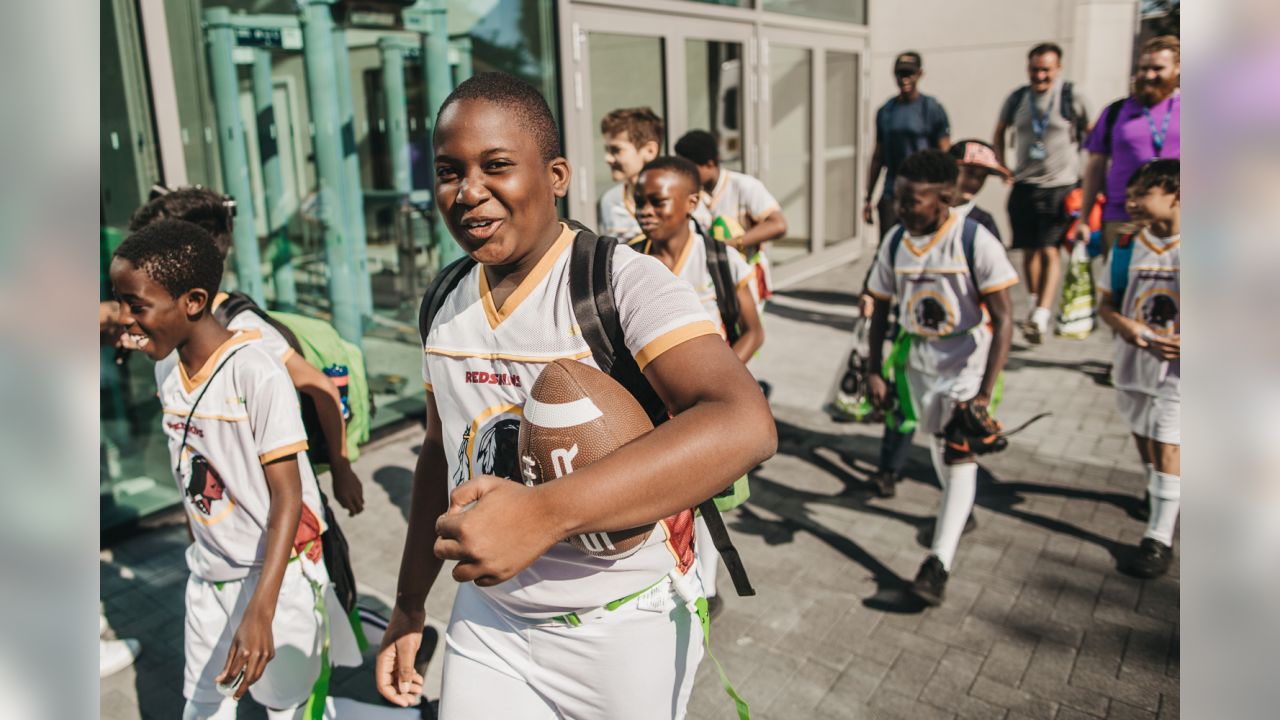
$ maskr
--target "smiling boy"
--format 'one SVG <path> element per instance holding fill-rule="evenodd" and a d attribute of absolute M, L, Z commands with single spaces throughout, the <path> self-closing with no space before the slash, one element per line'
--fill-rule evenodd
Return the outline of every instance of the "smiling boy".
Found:
<path fill-rule="evenodd" d="M 560 152 L 557 127 L 543 97 L 531 86 L 509 75 L 486 72 L 459 85 L 441 107 L 435 128 L 436 201 L 451 233 L 476 264 L 466 272 L 425 331 L 423 371 L 427 389 L 427 430 L 415 474 L 413 498 L 393 616 L 378 657 L 377 684 L 382 695 L 400 706 L 414 702 L 423 682 L 412 666 L 423 624 L 425 600 L 445 560 L 458 560 L 452 574 L 460 584 L 448 628 L 440 712 L 443 718 L 683 717 L 702 649 L 702 628 L 682 602 L 694 584 L 691 509 L 774 452 L 776 436 L 767 405 L 753 380 L 710 322 L 693 291 L 656 260 L 619 245 L 613 257 L 612 286 L 626 349 L 675 417 L 595 464 L 535 487 L 488 473 L 515 466 L 506 444 L 486 443 L 500 424 L 519 423 L 531 388 L 547 363 L 563 357 L 594 365 L 591 348 L 581 336 L 568 286 L 575 232 L 558 218 L 555 201 L 568 191 L 571 167 Z M 655 529 L 637 553 L 614 561 L 592 557 L 561 541 L 575 534 L 651 524 Z M 520 382 L 475 384 L 465 379 L 473 371 L 503 374 Z"/>
<path fill-rule="evenodd" d="M 648 107 L 614 109 L 601 120 L 601 130 L 604 140 L 604 160 L 610 170 L 612 179 L 618 183 L 603 194 L 599 202 L 598 228 L 601 235 L 613 236 L 622 242 L 629 242 L 641 233 L 635 217 L 632 196 L 636 179 L 642 167 L 660 154 L 664 136 L 664 125 L 662 119 Z"/>

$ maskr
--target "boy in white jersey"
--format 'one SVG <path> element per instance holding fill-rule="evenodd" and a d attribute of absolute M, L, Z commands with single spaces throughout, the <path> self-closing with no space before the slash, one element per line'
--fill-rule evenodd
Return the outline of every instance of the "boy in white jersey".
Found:
<path fill-rule="evenodd" d="M 613 256 L 612 285 L 626 347 L 675 417 L 591 466 L 532 487 L 490 473 L 515 473 L 510 433 L 523 413 L 530 389 L 547 362 L 566 357 L 595 364 L 573 314 L 568 272 L 574 233 L 558 219 L 555 202 L 569 189 L 570 165 L 560 153 L 557 128 L 543 97 L 529 85 L 511 76 L 488 72 L 466 80 L 443 103 L 435 128 L 436 201 L 454 238 L 478 264 L 466 273 L 441 307 L 423 342 L 428 424 L 419 460 L 395 608 L 378 659 L 377 684 L 384 697 L 402 706 L 412 702 L 423 682 L 412 666 L 424 617 L 424 601 L 445 560 L 458 560 L 452 574 L 460 585 L 447 631 L 440 714 L 445 718 L 683 717 L 701 651 L 702 629 L 679 599 L 695 589 L 691 507 L 707 499 L 773 452 L 777 439 L 764 397 L 708 319 L 693 291 L 657 262 L 620 245 Z M 560 541 L 574 534 L 653 524 L 653 534 L 634 555 L 613 561 L 591 557 Z"/>
<path fill-rule="evenodd" d="M 1180 164 L 1177 159 L 1155 159 L 1140 167 L 1128 181 L 1126 211 L 1142 228 L 1138 233 L 1118 240 L 1097 280 L 1100 293 L 1099 317 L 1117 332 L 1117 348 L 1112 374 L 1119 407 L 1128 420 L 1147 474 L 1149 511 L 1147 531 L 1127 569 L 1140 578 L 1154 578 L 1166 573 L 1172 559 L 1173 538 L 1180 504 Z"/>
<path fill-rule="evenodd" d="M 677 276 L 693 288 L 708 315 L 727 338 L 729 333 L 721 314 L 714 281 L 709 271 L 706 246 L 692 217 L 698 202 L 700 180 L 695 165 L 683 158 L 665 155 L 646 165 L 638 178 L 634 196 L 637 219 L 643 232 L 635 247 L 645 254 L 657 258 Z M 754 273 L 738 251 L 729 246 L 727 253 L 739 314 L 734 331 L 733 351 L 745 365 L 763 344 L 764 330 L 756 309 L 753 289 Z M 703 520 L 699 518 L 696 525 L 696 544 L 699 569 L 711 614 L 716 615 L 724 603 L 715 589 L 719 556 L 714 547 L 712 537 Z"/>
<path fill-rule="evenodd" d="M 612 179 L 618 182 L 600 197 L 598 212 L 598 230 L 601 235 L 612 236 L 625 243 L 637 237 L 641 231 L 636 220 L 632 197 L 636 179 L 643 166 L 661 153 L 665 130 L 662 119 L 648 107 L 614 109 L 601 120 L 601 130 L 604 140 L 604 160 L 611 170 Z"/>
<path fill-rule="evenodd" d="M 186 554 L 191 573 L 186 590 L 184 720 L 235 717 L 235 703 L 249 691 L 273 720 L 299 716 L 321 671 L 324 641 L 323 602 L 328 580 L 321 562 L 319 495 L 305 454 L 306 442 L 295 393 L 284 368 L 257 343 L 255 331 L 231 332 L 213 318 L 209 305 L 221 279 L 222 261 L 209 235 L 194 224 L 164 219 L 138 231 L 119 245 L 109 271 L 121 309 L 121 322 L 142 351 L 159 362 L 156 373 L 170 455 L 195 541 Z M 233 686 L 232 697 L 223 697 L 218 684 Z"/>
<path fill-rule="evenodd" d="M 961 402 L 986 409 L 1008 355 L 1012 334 L 1008 288 L 1017 283 L 1017 276 L 998 240 L 985 230 L 949 207 L 958 176 L 957 164 L 946 152 L 930 149 L 911 155 L 898 170 L 893 196 L 902 226 L 891 229 L 879 248 L 867 288 L 875 301 L 870 330 L 869 393 L 876 405 L 884 406 L 888 389 L 880 373 L 890 303 L 897 299 L 901 329 L 894 356 L 906 351 L 904 373 L 897 373 L 899 385 L 904 374 L 918 428 L 931 436 L 931 456 L 943 493 L 931 550 L 912 585 L 912 593 L 931 606 L 941 603 L 959 539 L 975 500 L 977 467 L 974 455 L 943 441 L 942 433 Z M 971 250 L 966 249 L 965 234 L 973 238 Z"/>
<path fill-rule="evenodd" d="M 702 188 L 700 204 L 694 217 L 704 228 L 711 230 L 717 218 L 723 218 L 728 231 L 725 240 L 744 254 L 757 273 L 757 296 L 760 304 L 772 294 L 771 274 L 766 254 L 766 242 L 785 236 L 787 227 L 779 203 L 757 178 L 721 167 L 719 159 L 719 146 L 714 136 L 707 131 L 695 130 L 685 134 L 675 145 L 676 154 L 693 162 L 698 167 Z"/>

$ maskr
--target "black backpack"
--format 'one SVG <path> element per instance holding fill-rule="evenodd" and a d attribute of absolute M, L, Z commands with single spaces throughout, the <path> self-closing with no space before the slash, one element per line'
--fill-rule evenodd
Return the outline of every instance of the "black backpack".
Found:
<path fill-rule="evenodd" d="M 1075 112 L 1073 83 L 1069 81 L 1064 81 L 1061 92 L 1059 112 L 1072 128 L 1072 139 L 1077 145 L 1083 141 L 1087 127 L 1088 117 L 1077 116 Z M 1028 98 L 1030 91 L 1030 85 L 1024 85 L 1013 92 L 1007 99 L 1001 113 L 1002 122 L 1006 125 L 1012 125 L 1017 110 L 1023 101 Z"/>
<path fill-rule="evenodd" d="M 732 273 L 732 268 L 725 243 L 715 240 L 698 224 L 694 223 L 699 238 L 704 245 L 708 272 L 712 280 L 719 313 L 725 328 L 727 341 L 731 345 L 741 337 L 741 330 L 739 326 L 741 310 Z M 649 243 L 642 237 L 629 243 L 630 247 L 642 254 L 649 254 Z"/>
<path fill-rule="evenodd" d="M 612 281 L 613 255 L 619 243 L 615 238 L 599 236 L 580 223 L 571 220 L 566 223 L 577 232 L 571 248 L 569 289 L 575 317 L 596 364 L 635 397 L 656 427 L 671 417 L 664 403 L 643 375 L 635 359 L 626 347 L 621 323 L 614 300 Z M 713 498 L 709 498 L 697 505 L 739 596 L 755 595 L 739 554 L 733 545 Z M 443 268 L 429 286 L 420 305 L 419 327 L 423 345 L 446 298 L 477 263 L 468 255 Z M 739 313 L 731 279 L 726 293 L 721 294 L 721 284 L 728 275 L 721 275 L 717 270 L 712 272 L 719 299 L 726 295 L 733 298 L 732 307 L 720 306 L 726 325 L 735 329 Z M 724 257 L 724 269 L 728 267 L 727 255 L 719 242 L 715 255 Z M 708 247 L 709 266 L 713 249 Z"/>

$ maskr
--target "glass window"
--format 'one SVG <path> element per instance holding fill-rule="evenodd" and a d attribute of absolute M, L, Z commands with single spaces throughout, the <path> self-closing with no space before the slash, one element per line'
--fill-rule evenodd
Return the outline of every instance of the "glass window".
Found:
<path fill-rule="evenodd" d="M 763 0 L 763 8 L 767 11 L 867 25 L 867 0 Z"/>
<path fill-rule="evenodd" d="M 858 94 L 858 56 L 852 53 L 829 51 L 826 55 L 826 65 L 824 89 L 826 106 L 824 159 L 825 241 L 831 243 L 851 238 L 856 234 L 858 207 L 856 189 L 856 106 Z"/>
<path fill-rule="evenodd" d="M 687 91 L 687 129 L 708 130 L 719 140 L 720 161 L 723 166 L 741 172 L 743 168 L 743 152 L 744 134 L 742 106 L 743 100 L 743 53 L 741 43 L 690 39 L 686 41 L 685 69 Z"/>
<path fill-rule="evenodd" d="M 593 32 L 588 35 L 588 46 L 590 74 L 590 105 L 597 122 L 613 109 L 648 106 L 660 117 L 666 118 L 663 39 L 659 38 Z M 604 139 L 597 134 L 593 152 L 594 174 L 594 197 L 598 198 L 620 181 L 611 178 L 611 172 L 604 160 Z"/>
<path fill-rule="evenodd" d="M 787 237 L 773 243 L 769 258 L 779 264 L 807 253 L 809 249 L 810 221 L 811 106 L 811 55 L 808 49 L 771 45 L 769 49 L 769 70 L 771 118 L 767 186 L 780 204 L 787 223 Z"/>

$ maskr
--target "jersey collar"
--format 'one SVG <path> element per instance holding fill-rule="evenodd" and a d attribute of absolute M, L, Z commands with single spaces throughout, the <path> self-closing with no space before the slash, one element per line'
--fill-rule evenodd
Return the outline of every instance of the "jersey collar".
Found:
<path fill-rule="evenodd" d="M 534 268 L 520 283 L 515 290 L 504 302 L 500 309 L 495 306 L 486 274 L 482 265 L 477 265 L 480 298 L 491 330 L 496 329 L 501 322 L 511 315 L 518 307 L 546 277 L 559 258 L 571 244 L 576 233 L 561 221 L 562 232 L 553 244 L 538 261 Z"/>
<path fill-rule="evenodd" d="M 949 209 L 948 217 L 944 222 L 923 246 L 918 249 L 913 243 L 913 239 L 909 232 L 904 231 L 903 245 L 916 257 L 923 257 L 938 244 L 941 240 L 949 231 L 952 225 L 960 214 Z"/>
<path fill-rule="evenodd" d="M 1148 228 L 1144 227 L 1139 235 L 1139 239 L 1144 245 L 1157 254 L 1162 254 L 1179 246 L 1180 244 L 1180 233 L 1168 238 L 1160 238 L 1153 235 Z"/>
<path fill-rule="evenodd" d="M 719 176 L 711 194 L 709 196 L 704 190 L 702 193 L 702 199 L 708 210 L 714 215 L 714 208 L 727 186 L 730 170 L 722 166 L 720 167 Z"/>
<path fill-rule="evenodd" d="M 180 378 L 185 392 L 189 394 L 208 380 L 220 360 L 230 350 L 236 347 L 261 338 L 261 332 L 255 329 L 246 329 L 237 332 L 214 351 L 194 376 L 188 376 L 184 366 L 179 358 L 177 364 Z"/>

